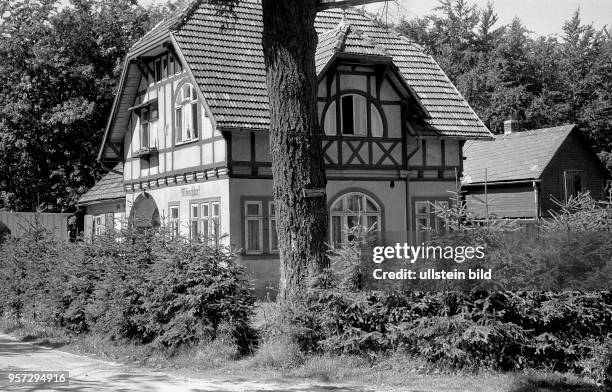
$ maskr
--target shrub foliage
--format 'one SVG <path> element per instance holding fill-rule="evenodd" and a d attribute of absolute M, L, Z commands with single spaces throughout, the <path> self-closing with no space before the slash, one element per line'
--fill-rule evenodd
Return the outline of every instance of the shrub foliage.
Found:
<path fill-rule="evenodd" d="M 249 321 L 253 312 L 254 298 L 249 284 L 243 276 L 243 267 L 236 263 L 234 253 L 222 246 L 210 246 L 207 241 L 189 242 L 179 239 L 172 239 L 164 230 L 128 231 L 98 237 L 94 243 L 67 243 L 54 241 L 42 230 L 35 229 L 18 239 L 12 238 L 0 246 L 0 312 L 63 327 L 75 334 L 93 332 L 115 339 L 125 339 L 144 344 L 150 343 L 172 348 L 182 345 L 214 340 L 219 334 L 226 338 L 229 334 L 241 347 L 246 348 L 252 337 Z"/>

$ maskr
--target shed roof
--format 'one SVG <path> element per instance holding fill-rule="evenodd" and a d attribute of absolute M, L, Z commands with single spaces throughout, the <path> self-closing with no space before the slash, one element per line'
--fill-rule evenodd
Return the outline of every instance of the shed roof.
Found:
<path fill-rule="evenodd" d="M 126 194 L 124 188 L 123 167 L 123 163 L 119 163 L 110 171 L 101 178 L 89 191 L 82 195 L 78 202 L 79 205 L 83 205 L 107 201 L 124 198 Z"/>
<path fill-rule="evenodd" d="M 464 167 L 464 184 L 485 183 L 485 168 L 486 170 L 486 182 L 495 182 L 538 179 L 562 144 L 576 127 L 575 124 L 512 133 L 508 135 L 496 135 L 494 139 L 489 141 L 481 140 L 465 142 L 464 151 L 465 160 Z"/>
<path fill-rule="evenodd" d="M 261 3 L 256 0 L 243 0 L 236 5 L 232 16 L 221 16 L 213 4 L 199 0 L 193 0 L 155 27 L 131 48 L 128 59 L 142 55 L 143 51 L 162 40 L 172 41 L 177 51 L 185 60 L 187 69 L 191 72 L 211 112 L 216 125 L 221 128 L 268 129 L 270 124 L 268 101 L 266 90 L 264 61 L 261 43 L 263 26 Z M 352 54 L 381 55 L 390 56 L 401 75 L 416 94 L 419 101 L 430 116 L 412 125 L 416 132 L 427 135 L 466 138 L 489 138 L 491 134 L 435 61 L 418 45 L 394 31 L 386 29 L 358 11 L 350 8 L 343 11 L 337 9 L 319 12 L 315 24 L 320 40 L 317 56 L 318 65 L 325 61 L 340 39 L 345 51 Z M 120 138 L 107 136 L 113 120 L 111 117 L 105 143 L 112 138 L 116 143 Z"/>

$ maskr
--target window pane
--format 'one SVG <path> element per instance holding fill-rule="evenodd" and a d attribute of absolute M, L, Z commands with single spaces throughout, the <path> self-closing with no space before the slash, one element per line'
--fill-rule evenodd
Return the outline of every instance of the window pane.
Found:
<path fill-rule="evenodd" d="M 251 203 L 247 203 L 247 208 L 246 212 L 248 216 L 259 216 L 260 214 L 260 208 L 259 204 Z"/>
<path fill-rule="evenodd" d="M 369 212 L 378 212 L 379 210 L 378 208 L 371 199 L 367 198 L 366 199 L 366 211 Z"/>
<path fill-rule="evenodd" d="M 158 107 L 157 104 L 153 104 L 155 105 L 151 105 L 150 114 L 150 119 L 158 119 L 159 115 L 158 111 Z"/>
<path fill-rule="evenodd" d="M 193 204 L 195 205 L 192 205 L 192 218 L 198 218 L 199 206 L 197 204 Z"/>
<path fill-rule="evenodd" d="M 194 240 L 199 238 L 199 234 L 198 232 L 199 230 L 198 223 L 199 222 L 195 221 L 191 223 L 191 239 Z"/>
<path fill-rule="evenodd" d="M 201 230 L 202 236 L 206 238 L 210 235 L 209 230 L 209 219 L 205 218 L 203 218 L 201 222 Z"/>
<path fill-rule="evenodd" d="M 343 205 L 343 198 L 342 198 L 338 200 L 332 205 L 332 207 L 331 211 L 334 212 L 341 212 L 344 210 Z"/>
<path fill-rule="evenodd" d="M 198 135 L 198 106 L 197 102 L 190 105 L 192 106 L 191 111 L 192 117 L 191 121 L 192 127 L 192 137 L 197 139 Z"/>
<path fill-rule="evenodd" d="M 206 204 L 202 204 L 201 209 L 202 207 L 202 217 L 205 218 L 209 216 L 209 206 L 206 202 Z"/>
<path fill-rule="evenodd" d="M 359 225 L 360 223 L 359 216 L 357 215 L 348 215 L 347 218 L 347 225 L 349 229 Z"/>
<path fill-rule="evenodd" d="M 218 216 L 212 218 L 211 231 L 211 235 L 218 239 L 220 234 L 220 221 Z"/>
<path fill-rule="evenodd" d="M 141 125 L 141 147 L 149 147 L 149 123 L 145 123 Z"/>
<path fill-rule="evenodd" d="M 164 57 L 162 60 L 162 78 L 166 78 L 168 75 L 168 62 L 167 57 Z"/>
<path fill-rule="evenodd" d="M 215 216 L 219 216 L 220 214 L 219 207 L 219 203 L 212 203 L 212 215 Z"/>
<path fill-rule="evenodd" d="M 162 79 L 162 69 L 161 62 L 158 58 L 155 63 L 155 81 L 158 82 Z"/>
<path fill-rule="evenodd" d="M 170 208 L 170 215 L 171 219 L 178 219 L 179 217 L 179 211 L 178 207 L 174 207 Z"/>
<path fill-rule="evenodd" d="M 347 134 L 354 134 L 353 111 L 354 113 L 353 104 L 353 96 L 350 95 L 341 97 L 341 103 L 342 109 L 341 113 L 342 123 L 342 133 Z"/>
<path fill-rule="evenodd" d="M 257 220 L 247 220 L 247 250 L 252 251 L 260 251 L 261 249 L 259 242 L 260 227 L 259 224 L 260 222 Z"/>
<path fill-rule="evenodd" d="M 374 228 L 376 231 L 378 228 L 378 216 L 367 216 L 367 227 L 368 229 L 375 225 Z"/>
<path fill-rule="evenodd" d="M 428 219 L 424 218 L 419 218 L 416 220 L 417 226 L 416 224 L 417 228 L 418 231 L 422 231 L 429 227 L 429 223 Z"/>
<path fill-rule="evenodd" d="M 183 134 L 184 140 L 188 140 L 192 138 L 191 129 L 192 131 L 192 114 L 191 105 L 187 105 L 183 107 L 184 114 L 183 112 L 184 119 L 183 117 Z"/>
<path fill-rule="evenodd" d="M 269 215 L 272 216 L 276 216 L 275 206 L 274 202 L 270 202 L 272 203 L 269 203 Z"/>
<path fill-rule="evenodd" d="M 351 194 L 353 195 L 348 195 L 346 199 L 347 205 L 346 209 L 353 212 L 362 211 L 363 209 L 361 203 L 362 205 L 362 196 L 357 194 Z"/>
<path fill-rule="evenodd" d="M 148 121 L 149 119 L 149 110 L 147 108 L 143 108 L 141 111 L 141 121 L 144 122 Z"/>
<path fill-rule="evenodd" d="M 332 243 L 335 245 L 340 244 L 342 241 L 342 228 L 341 217 L 339 216 L 332 216 L 332 225 L 331 229 L 332 235 Z"/>
<path fill-rule="evenodd" d="M 176 108 L 175 111 L 175 119 L 176 125 L 175 123 L 176 140 L 180 142 L 181 141 L 183 140 L 182 135 L 182 108 Z"/>
<path fill-rule="evenodd" d="M 270 222 L 270 250 L 278 250 L 278 237 L 276 225 L 276 221 L 277 220 L 273 219 Z"/>
<path fill-rule="evenodd" d="M 428 214 L 429 212 L 429 205 L 427 201 L 420 201 L 415 203 L 416 211 L 417 214 Z"/>

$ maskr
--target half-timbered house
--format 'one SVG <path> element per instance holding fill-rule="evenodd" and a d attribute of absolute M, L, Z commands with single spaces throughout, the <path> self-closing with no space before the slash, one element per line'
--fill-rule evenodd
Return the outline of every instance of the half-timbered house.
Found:
<path fill-rule="evenodd" d="M 190 236 L 228 234 L 228 241 L 241 251 L 242 261 L 262 286 L 275 285 L 278 274 L 278 253 L 268 130 L 270 124 L 261 41 L 262 27 L 261 5 L 255 0 L 240 1 L 232 18 L 220 16 L 212 6 L 197 0 L 158 25 L 131 48 L 126 60 L 120 86 L 98 158 L 109 166 L 122 162 L 125 215 L 143 225 L 167 224 L 173 230 Z M 433 225 L 435 219 L 429 202 L 448 203 L 449 193 L 462 171 L 462 146 L 467 139 L 490 138 L 490 133 L 433 59 L 409 39 L 386 29 L 354 9 L 321 11 L 315 20 L 319 38 L 316 56 L 318 80 L 318 106 L 327 179 L 326 195 L 329 208 L 329 243 L 342 243 L 345 227 L 360 223 L 375 226 L 386 242 L 421 241 L 420 227 Z M 102 214 L 88 198 L 87 214 Z"/>

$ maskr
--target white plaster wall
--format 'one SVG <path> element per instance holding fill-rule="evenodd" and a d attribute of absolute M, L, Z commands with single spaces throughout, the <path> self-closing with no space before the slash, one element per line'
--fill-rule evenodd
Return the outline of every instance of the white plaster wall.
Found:
<path fill-rule="evenodd" d="M 181 233 L 188 236 L 189 206 L 191 200 L 219 197 L 220 201 L 220 214 L 221 234 L 229 233 L 230 221 L 229 190 L 229 179 L 222 179 L 217 180 L 195 183 L 180 184 L 156 189 L 150 189 L 145 191 L 152 196 L 158 208 L 160 217 L 162 220 L 167 218 L 169 214 L 168 209 L 169 204 L 179 202 L 179 209 L 181 228 Z M 142 192 L 129 193 L 126 197 L 126 216 L 129 217 L 134 202 Z M 197 187 L 199 191 L 197 195 L 183 195 L 181 189 L 192 189 Z"/>

